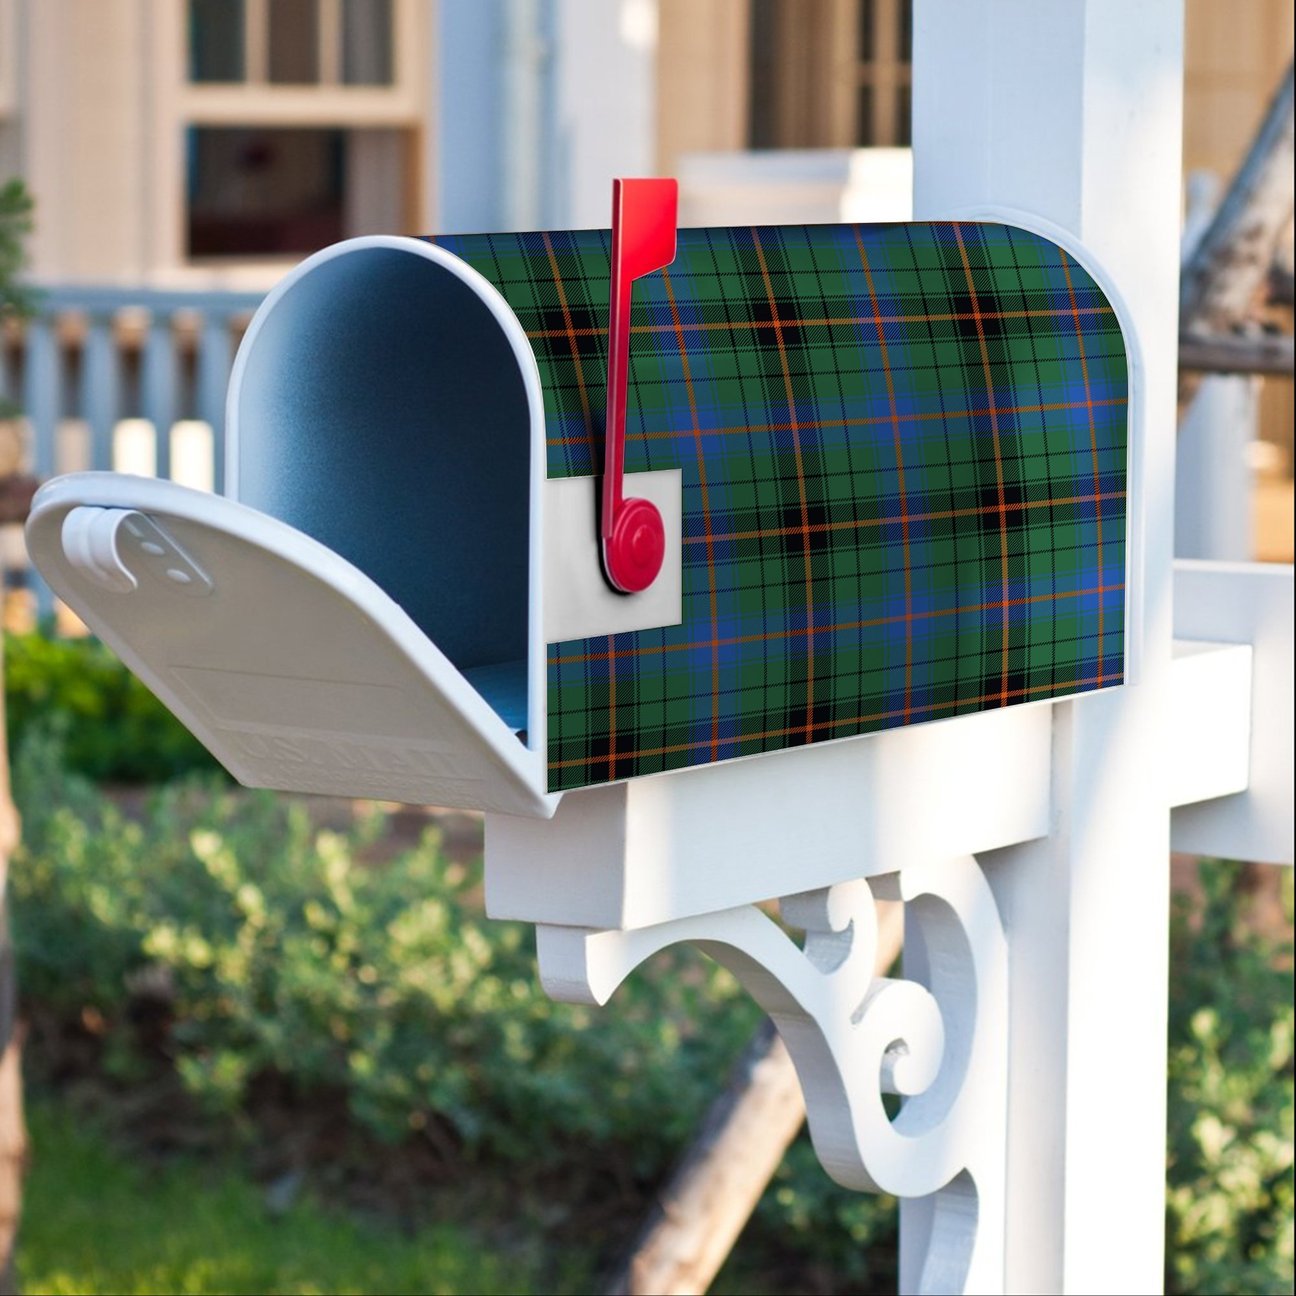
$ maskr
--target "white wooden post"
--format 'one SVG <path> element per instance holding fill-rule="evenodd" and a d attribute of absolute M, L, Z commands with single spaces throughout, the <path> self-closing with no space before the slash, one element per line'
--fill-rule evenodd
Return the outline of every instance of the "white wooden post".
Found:
<path fill-rule="evenodd" d="M 1179 427 L 1176 458 L 1176 557 L 1248 562 L 1252 555 L 1254 518 L 1252 470 L 1248 461 L 1248 451 L 1258 435 L 1260 379 L 1248 376 L 1216 375 L 1204 379 Z"/>
<path fill-rule="evenodd" d="M 1008 207 L 1046 219 L 1079 239 L 1117 285 L 1133 328 L 1130 588 L 1135 685 L 1054 707 L 1053 832 L 1048 839 L 983 857 L 1007 925 L 1010 953 L 1006 1286 L 1009 1291 L 1138 1292 L 1161 1290 L 1163 1265 L 1169 816 L 1164 745 L 1170 664 L 1177 294 L 1182 92 L 1182 0 L 1079 0 L 1057 5 L 1025 0 L 968 0 L 956 5 L 920 0 L 915 17 L 914 79 L 915 217 L 922 220 Z M 902 1286 L 909 1290 L 912 1269 L 906 1240 Z"/>

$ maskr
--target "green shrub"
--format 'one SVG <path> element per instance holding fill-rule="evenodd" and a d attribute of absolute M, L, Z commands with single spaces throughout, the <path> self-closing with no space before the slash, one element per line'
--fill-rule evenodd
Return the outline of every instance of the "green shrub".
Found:
<path fill-rule="evenodd" d="M 1167 1200 L 1167 1290 L 1185 1293 L 1290 1293 L 1293 1279 L 1293 979 L 1291 938 L 1281 943 L 1256 931 L 1236 866 L 1211 860 L 1201 866 L 1202 897 L 1197 903 L 1181 897 L 1173 927 L 1169 1070 L 1169 1178 Z M 1291 919 L 1291 872 L 1284 877 L 1287 920 Z"/>
<path fill-rule="evenodd" d="M 536 1164 L 578 1141 L 617 1148 L 638 1173 L 652 1173 L 685 1136 L 758 1017 L 729 974 L 688 951 L 664 955 L 672 974 L 634 977 L 611 1012 L 553 1003 L 537 984 L 531 928 L 481 917 L 478 870 L 445 861 L 434 832 L 378 869 L 359 860 L 382 826 L 377 819 L 347 835 L 315 829 L 301 803 L 209 784 L 171 786 L 155 793 L 136 822 L 86 784 L 61 770 L 56 743 L 36 737 L 15 762 L 15 791 L 24 812 L 24 843 L 11 874 L 23 994 L 68 1022 L 91 1010 L 111 1026 L 125 1021 L 134 987 L 164 985 L 173 1021 L 168 1047 L 187 1087 L 205 1103 L 236 1114 L 256 1077 L 282 1076 L 301 1092 L 342 1091 L 358 1123 L 391 1142 L 434 1120 L 446 1121 L 467 1150 Z"/>
<path fill-rule="evenodd" d="M 125 783 L 158 783 L 192 771 L 218 771 L 220 767 L 203 747 L 106 646 L 91 638 L 52 638 L 38 633 L 18 635 L 5 633 L 4 675 L 9 751 L 18 752 L 32 726 L 55 727 L 62 735 L 67 767 L 91 779 Z"/>
<path fill-rule="evenodd" d="M 602 1171 L 612 1164 L 646 1188 L 667 1171 L 758 1023 L 759 1013 L 729 974 L 691 950 L 667 951 L 626 982 L 607 1011 L 552 1003 L 538 986 L 530 928 L 481 918 L 478 869 L 446 862 L 434 832 L 378 868 L 362 862 L 384 828 L 377 816 L 346 834 L 316 830 L 301 803 L 195 780 L 155 790 L 137 818 L 128 818 L 86 780 L 65 771 L 57 739 L 35 729 L 14 761 L 15 794 L 24 815 L 24 842 L 11 870 L 22 993 L 29 1004 L 67 1023 L 100 1020 L 107 1045 L 101 1064 L 120 1080 L 134 1080 L 148 1064 L 127 1024 L 142 986 L 167 994 L 172 1024 L 164 1049 L 191 1094 L 215 1113 L 245 1123 L 244 1100 L 258 1077 L 277 1076 L 301 1096 L 342 1093 L 358 1125 L 392 1144 L 437 1121 L 449 1127 L 466 1157 L 541 1173 Z M 851 1281 L 893 1269 L 894 1204 L 834 1187 L 804 1144 L 796 1147 L 760 1206 L 760 1228 L 740 1249 L 739 1286 L 809 1254 Z"/>

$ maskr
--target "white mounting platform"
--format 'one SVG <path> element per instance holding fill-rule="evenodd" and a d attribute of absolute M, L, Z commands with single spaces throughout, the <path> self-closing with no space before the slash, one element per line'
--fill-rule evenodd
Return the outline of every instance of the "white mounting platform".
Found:
<path fill-rule="evenodd" d="M 770 898 L 1044 836 L 1049 830 L 1050 704 L 1017 707 L 566 794 L 554 818 L 544 823 L 491 814 L 486 821 L 486 902 L 491 917 L 612 928 L 635 928 Z"/>

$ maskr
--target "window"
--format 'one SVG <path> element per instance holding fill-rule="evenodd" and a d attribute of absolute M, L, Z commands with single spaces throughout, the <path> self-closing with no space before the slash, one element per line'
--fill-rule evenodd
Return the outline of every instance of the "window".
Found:
<path fill-rule="evenodd" d="M 345 181 L 345 132 L 333 129 L 194 128 L 188 134 L 188 253 L 191 258 L 298 254 L 311 251 L 344 237 Z"/>
<path fill-rule="evenodd" d="M 393 0 L 188 0 L 189 80 L 195 85 L 237 84 L 284 86 L 390 86 L 394 80 L 394 25 Z"/>
<path fill-rule="evenodd" d="M 420 163 L 426 107 L 423 77 L 429 23 L 426 0 L 188 0 L 182 4 L 159 0 L 158 49 L 174 71 L 164 109 L 176 129 L 158 132 L 157 172 L 179 176 L 172 206 L 159 208 L 168 262 L 267 262 L 292 260 L 337 240 L 362 234 L 412 232 L 420 228 Z"/>
<path fill-rule="evenodd" d="M 855 75 L 859 83 L 855 131 L 856 143 L 875 145 L 909 145 L 911 137 L 912 0 L 862 0 L 858 5 Z"/>
<path fill-rule="evenodd" d="M 859 145 L 900 146 L 910 143 L 912 0 L 751 0 L 749 142 L 755 148 L 850 147 Z"/>
<path fill-rule="evenodd" d="M 190 80 L 199 83 L 239 82 L 245 78 L 245 50 L 244 35 L 246 18 L 244 0 L 189 0 L 189 40 Z"/>
<path fill-rule="evenodd" d="M 187 210 L 186 251 L 189 259 L 296 257 L 358 233 L 402 231 L 410 202 L 404 165 L 407 143 L 404 131 L 378 129 L 215 127 L 190 127 L 187 143 Z"/>
<path fill-rule="evenodd" d="M 320 42 L 320 16 L 318 0 L 271 0 L 268 11 L 268 80 L 273 84 L 319 84 L 321 77 Z"/>
<path fill-rule="evenodd" d="M 393 75 L 393 18 L 390 0 L 342 0 L 342 81 L 349 85 L 380 85 L 390 83 Z"/>

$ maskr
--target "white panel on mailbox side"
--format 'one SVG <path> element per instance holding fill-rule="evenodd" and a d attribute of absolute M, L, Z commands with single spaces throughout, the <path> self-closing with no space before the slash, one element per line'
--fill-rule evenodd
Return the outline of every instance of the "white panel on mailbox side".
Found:
<path fill-rule="evenodd" d="M 29 553 L 55 592 L 124 660 L 243 784 L 281 790 L 366 797 L 549 817 L 558 799 L 546 793 L 543 759 L 516 735 L 394 601 L 358 569 L 309 537 L 251 508 L 169 483 L 117 474 L 87 473 L 55 479 L 37 494 L 27 529 Z"/>

